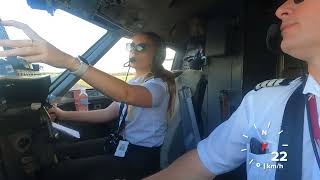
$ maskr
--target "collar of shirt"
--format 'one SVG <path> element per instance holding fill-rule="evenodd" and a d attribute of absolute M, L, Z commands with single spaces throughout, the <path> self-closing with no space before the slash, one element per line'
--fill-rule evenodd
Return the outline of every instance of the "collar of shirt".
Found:
<path fill-rule="evenodd" d="M 142 76 L 138 77 L 132 79 L 128 81 L 129 84 L 138 85 L 142 84 L 144 80 L 144 77 L 140 77 Z"/>
<path fill-rule="evenodd" d="M 309 74 L 307 79 L 306 84 L 303 91 L 303 94 L 307 94 L 309 93 L 313 94 L 319 98 L 320 98 L 320 86 L 318 82 L 314 79 L 312 75 Z"/>

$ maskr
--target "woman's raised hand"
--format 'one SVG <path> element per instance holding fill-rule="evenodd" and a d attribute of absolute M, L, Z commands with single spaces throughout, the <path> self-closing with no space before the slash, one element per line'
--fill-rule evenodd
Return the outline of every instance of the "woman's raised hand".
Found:
<path fill-rule="evenodd" d="M 23 23 L 13 20 L 3 21 L 1 19 L 0 23 L 5 26 L 11 26 L 22 30 L 31 40 L 0 40 L 0 47 L 8 47 L 13 49 L 8 50 L 0 51 L 0 57 L 17 56 L 22 58 L 31 63 L 43 63 L 59 68 L 66 68 L 72 70 L 77 69 L 78 64 L 72 56 L 58 49 L 54 46 L 41 37 L 33 30 L 27 25 Z"/>

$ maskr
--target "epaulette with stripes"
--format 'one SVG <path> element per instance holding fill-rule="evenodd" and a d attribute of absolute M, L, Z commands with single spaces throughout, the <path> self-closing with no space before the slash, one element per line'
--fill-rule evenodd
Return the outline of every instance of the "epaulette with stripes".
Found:
<path fill-rule="evenodd" d="M 271 80 L 267 80 L 263 82 L 262 82 L 255 86 L 254 90 L 257 91 L 263 88 L 270 87 L 285 86 L 289 85 L 292 80 L 293 79 L 273 79 Z"/>

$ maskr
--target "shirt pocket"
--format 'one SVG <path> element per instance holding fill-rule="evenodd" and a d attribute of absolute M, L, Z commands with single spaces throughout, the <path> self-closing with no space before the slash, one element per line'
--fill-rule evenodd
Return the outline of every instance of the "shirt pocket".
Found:
<path fill-rule="evenodd" d="M 274 180 L 275 176 L 275 170 L 277 170 L 273 167 L 276 165 L 276 162 L 273 162 L 272 159 L 275 156 L 270 153 L 266 154 L 254 154 L 250 152 L 248 152 L 247 159 L 247 174 L 248 180 Z"/>

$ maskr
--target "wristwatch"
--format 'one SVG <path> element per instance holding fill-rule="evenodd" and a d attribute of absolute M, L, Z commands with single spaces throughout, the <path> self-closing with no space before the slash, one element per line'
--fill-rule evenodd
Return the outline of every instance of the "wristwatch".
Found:
<path fill-rule="evenodd" d="M 80 77 L 88 70 L 89 66 L 89 65 L 84 62 L 82 62 L 84 61 L 80 59 L 82 58 L 78 56 L 77 58 L 74 58 L 80 62 L 80 64 L 79 68 L 75 71 L 69 71 L 76 76 Z"/>

